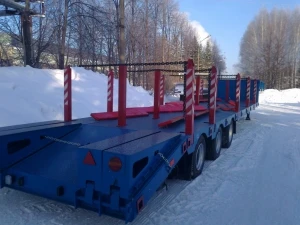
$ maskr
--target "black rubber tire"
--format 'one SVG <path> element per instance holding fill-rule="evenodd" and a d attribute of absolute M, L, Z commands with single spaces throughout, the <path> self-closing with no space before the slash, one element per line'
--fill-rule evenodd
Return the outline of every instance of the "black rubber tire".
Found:
<path fill-rule="evenodd" d="M 190 177 L 191 179 L 195 179 L 197 177 L 202 173 L 204 165 L 206 152 L 206 146 L 207 146 L 206 142 L 206 138 L 202 135 L 201 135 L 198 140 L 197 144 L 193 153 L 192 154 L 191 161 L 190 173 Z"/>
<path fill-rule="evenodd" d="M 223 128 L 219 127 L 215 138 L 209 141 L 209 148 L 207 150 L 206 158 L 209 160 L 215 160 L 220 156 L 222 145 L 222 129 Z M 220 142 L 218 146 L 218 141 Z"/>
<path fill-rule="evenodd" d="M 229 148 L 231 145 L 233 137 L 233 133 L 234 129 L 233 121 L 231 121 L 231 122 L 228 126 L 224 128 L 223 135 L 222 147 L 225 148 Z"/>

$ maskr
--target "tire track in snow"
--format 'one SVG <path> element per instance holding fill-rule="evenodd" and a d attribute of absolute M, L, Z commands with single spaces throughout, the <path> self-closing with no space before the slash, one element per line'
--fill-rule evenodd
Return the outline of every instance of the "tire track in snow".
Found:
<path fill-rule="evenodd" d="M 288 161 L 291 165 L 292 168 L 296 168 L 299 169 L 298 166 L 300 163 L 300 135 L 294 134 L 289 140 L 289 144 L 285 151 L 282 153 L 285 158 L 289 160 Z"/>

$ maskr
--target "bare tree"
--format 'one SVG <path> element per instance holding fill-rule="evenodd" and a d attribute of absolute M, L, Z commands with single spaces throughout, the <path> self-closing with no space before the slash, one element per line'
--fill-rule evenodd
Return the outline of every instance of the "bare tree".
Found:
<path fill-rule="evenodd" d="M 293 88 L 299 86 L 299 81 L 300 35 L 300 7 L 293 10 L 275 9 L 269 12 L 265 9 L 262 9 L 249 25 L 241 41 L 240 52 L 240 62 L 239 66 L 245 75 L 259 78 L 266 82 L 267 86 L 270 88 L 284 89 L 285 88 Z"/>

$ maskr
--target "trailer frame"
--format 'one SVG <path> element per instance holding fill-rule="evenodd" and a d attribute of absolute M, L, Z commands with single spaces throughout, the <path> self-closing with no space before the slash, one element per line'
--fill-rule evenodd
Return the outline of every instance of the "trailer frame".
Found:
<path fill-rule="evenodd" d="M 237 132 L 237 121 L 245 117 L 250 118 L 250 112 L 259 106 L 260 79 L 241 79 L 240 74 L 224 78 L 217 75 L 217 71 L 214 65 L 211 69 L 203 70 L 209 73 L 209 95 L 207 102 L 199 101 L 198 96 L 195 104 L 195 94 L 199 95 L 200 81 L 195 76 L 194 60 L 190 60 L 182 62 L 172 62 L 176 65 L 184 65 L 185 94 L 184 101 L 164 103 L 162 99 L 163 87 L 162 69 L 153 69 L 155 80 L 154 107 L 126 107 L 126 93 L 127 65 L 119 65 L 119 76 L 118 111 L 113 111 L 112 107 L 113 91 L 113 73 L 109 70 L 108 87 L 107 112 L 91 113 L 91 117 L 74 120 L 72 116 L 72 69 L 69 65 L 64 72 L 64 121 L 53 121 L 0 128 L 0 188 L 6 187 L 37 195 L 75 206 L 95 211 L 100 215 L 105 214 L 123 219 L 127 222 L 133 221 L 143 209 L 156 191 L 167 178 L 174 175 L 175 168 L 180 171 L 180 178 L 189 180 L 197 178 L 202 172 L 205 159 L 215 160 L 219 157 L 222 148 L 229 148 L 232 142 L 233 134 Z M 152 63 L 148 65 L 158 65 Z"/>

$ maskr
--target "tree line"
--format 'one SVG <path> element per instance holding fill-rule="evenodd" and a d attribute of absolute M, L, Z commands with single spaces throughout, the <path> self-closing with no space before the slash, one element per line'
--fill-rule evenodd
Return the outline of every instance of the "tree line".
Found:
<path fill-rule="evenodd" d="M 242 38 L 240 48 L 240 62 L 238 68 L 242 70 L 244 75 L 258 78 L 264 81 L 268 88 L 283 89 L 300 87 L 300 7 L 291 10 L 289 9 L 273 9 L 270 11 L 262 8 L 248 26 L 247 29 Z"/>
<path fill-rule="evenodd" d="M 32 18 L 32 63 L 31 67 L 42 68 L 56 68 L 63 69 L 68 63 L 72 65 L 118 63 L 120 51 L 119 47 L 120 35 L 120 14 L 120 0 L 46 0 L 45 5 L 45 18 Z M 226 67 L 224 58 L 216 41 L 209 40 L 205 46 L 200 43 L 195 29 L 191 24 L 186 14 L 180 11 L 178 4 L 175 0 L 125 0 L 125 21 L 124 19 L 126 45 L 125 50 L 125 62 L 132 63 L 182 61 L 188 58 L 193 58 L 197 68 L 201 69 L 210 67 L 215 64 L 222 73 Z M 24 63 L 23 39 L 21 30 L 22 26 L 19 16 L 11 16 L 7 17 L 0 17 L 0 56 L 5 65 L 20 65 Z M 152 88 L 153 78 L 149 73 L 129 73 L 129 80 L 134 85 L 140 85 L 147 89 Z M 167 65 L 164 69 L 183 69 L 176 66 Z M 133 70 L 149 69 L 144 66 L 129 68 Z"/>

